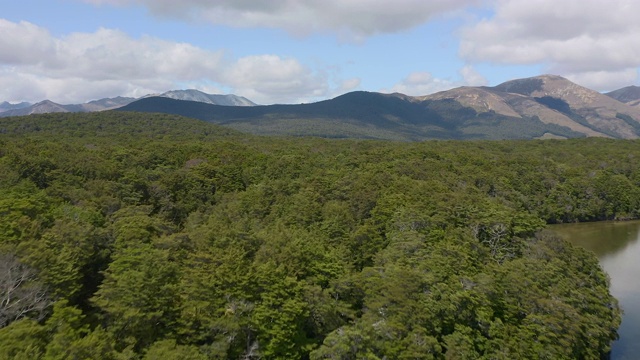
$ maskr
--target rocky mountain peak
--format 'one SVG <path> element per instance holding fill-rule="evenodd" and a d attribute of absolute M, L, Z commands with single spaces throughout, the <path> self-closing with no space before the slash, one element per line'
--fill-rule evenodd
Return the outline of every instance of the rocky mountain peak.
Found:
<path fill-rule="evenodd" d="M 226 95 L 210 94 L 194 89 L 188 89 L 186 90 L 176 90 L 168 91 L 157 96 L 169 98 L 177 100 L 194 101 L 216 105 L 233 106 L 255 106 L 256 104 L 246 98 L 239 96 L 230 94 Z"/>
<path fill-rule="evenodd" d="M 625 104 L 613 98 L 574 83 L 567 79 L 556 75 L 543 75 L 534 77 L 508 81 L 493 87 L 462 87 L 422 97 L 426 100 L 452 99 L 480 113 L 494 112 L 506 116 L 524 118 L 537 118 L 545 124 L 556 124 L 584 134 L 588 136 L 602 136 L 634 138 L 640 135 L 640 108 L 632 103 Z"/>
<path fill-rule="evenodd" d="M 508 81 L 494 87 L 494 90 L 511 93 L 515 93 L 536 98 L 549 97 L 561 99 L 567 103 L 570 107 L 579 107 L 590 106 L 596 103 L 602 102 L 604 96 L 600 93 L 574 83 L 563 77 L 555 75 L 543 75 L 534 77 Z"/>

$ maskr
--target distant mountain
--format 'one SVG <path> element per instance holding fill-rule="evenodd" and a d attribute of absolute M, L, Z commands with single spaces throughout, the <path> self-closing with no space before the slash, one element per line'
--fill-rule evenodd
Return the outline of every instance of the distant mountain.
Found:
<path fill-rule="evenodd" d="M 534 118 L 513 117 L 487 112 L 482 114 L 453 100 L 417 100 L 411 97 L 359 91 L 346 94 L 333 99 L 309 104 L 242 107 L 221 106 L 156 97 L 141 99 L 117 110 L 122 111 L 153 112 L 174 114 L 195 118 L 226 126 L 241 131 L 264 135 L 314 136 L 336 138 L 359 138 L 399 140 L 410 141 L 432 139 L 499 139 L 510 138 L 529 139 L 551 134 L 558 137 L 580 137 L 584 134 L 552 124 L 545 124 Z"/>
<path fill-rule="evenodd" d="M 71 112 L 88 112 L 108 110 L 123 106 L 137 99 L 133 98 L 128 98 L 118 97 L 116 98 L 102 99 L 82 104 L 63 105 L 47 100 L 25 107 L 0 112 L 0 117 L 19 116 L 48 113 Z"/>
<path fill-rule="evenodd" d="M 493 87 L 462 87 L 426 96 L 414 97 L 401 94 L 384 94 L 359 91 L 311 104 L 255 106 L 251 107 L 221 106 L 156 97 L 141 99 L 119 109 L 125 111 L 158 112 L 182 115 L 228 126 L 237 130 L 258 134 L 279 135 L 370 138 L 404 140 L 447 139 L 509 139 L 562 138 L 592 136 L 619 138 L 638 138 L 640 134 L 640 110 L 558 76 L 545 75 L 531 78 L 514 80 Z"/>
<path fill-rule="evenodd" d="M 244 97 L 231 94 L 226 95 L 208 94 L 198 90 L 190 89 L 188 90 L 175 90 L 166 92 L 157 96 L 179 100 L 192 101 L 225 106 L 255 106 L 256 104 Z"/>
<path fill-rule="evenodd" d="M 640 86 L 629 86 L 604 94 L 626 104 L 633 106 L 640 106 Z"/>
<path fill-rule="evenodd" d="M 126 97 L 121 97 L 120 96 L 113 98 L 107 98 L 91 101 L 87 103 L 80 105 L 83 110 L 87 112 L 101 111 L 113 109 L 126 105 L 136 100 L 136 98 Z"/>
<path fill-rule="evenodd" d="M 48 100 L 45 100 L 27 107 L 5 111 L 0 113 L 0 117 L 17 116 L 21 116 L 35 114 L 51 113 L 66 112 L 77 112 L 82 111 L 81 105 L 64 105 L 58 104 Z"/>
<path fill-rule="evenodd" d="M 34 114 L 62 112 L 89 112 L 109 110 L 119 108 L 139 99 L 135 98 L 121 96 L 113 98 L 106 98 L 92 101 L 82 104 L 61 105 L 48 100 L 34 104 L 24 103 L 13 105 L 6 102 L 0 104 L 0 117 L 19 116 Z M 209 94 L 196 90 L 173 90 L 157 95 L 148 95 L 144 97 L 157 96 L 181 100 L 186 100 L 212 104 L 234 106 L 255 106 L 256 104 L 246 98 L 234 95 L 217 95 Z"/>
<path fill-rule="evenodd" d="M 18 103 L 16 104 L 12 104 L 8 102 L 4 102 L 0 103 L 0 112 L 11 110 L 19 109 L 27 107 L 31 105 L 31 103 L 25 102 Z"/>
<path fill-rule="evenodd" d="M 458 88 L 423 97 L 422 101 L 428 99 L 435 100 L 452 99 L 481 113 L 488 112 L 517 117 L 536 117 L 545 124 L 555 124 L 589 136 L 602 136 L 618 138 L 636 138 L 640 136 L 640 109 L 630 106 L 598 92 L 581 86 L 559 76 L 548 75 L 509 81 L 494 87 Z"/>
<path fill-rule="evenodd" d="M 0 112 L 0 117 L 53 112 L 82 112 L 115 109 L 123 111 L 154 112 L 180 115 L 223 125 L 240 131 L 264 135 L 316 136 L 325 137 L 385 139 L 410 141 L 432 139 L 510 139 L 567 138 L 591 136 L 632 139 L 640 138 L 640 106 L 632 106 L 640 102 L 639 87 L 630 87 L 603 94 L 576 84 L 560 76 L 543 75 L 534 77 L 509 81 L 493 87 L 461 87 L 424 96 L 409 96 L 397 93 L 389 94 L 359 91 L 348 93 L 333 99 L 307 104 L 261 106 L 237 95 L 210 95 L 197 90 L 177 90 L 137 99 L 120 97 L 93 101 L 85 104 L 61 105 L 47 100 L 27 107 Z"/>

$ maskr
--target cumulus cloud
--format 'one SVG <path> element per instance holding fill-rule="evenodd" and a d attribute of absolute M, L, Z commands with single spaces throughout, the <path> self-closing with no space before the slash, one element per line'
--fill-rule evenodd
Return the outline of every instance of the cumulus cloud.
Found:
<path fill-rule="evenodd" d="M 484 86 L 488 84 L 488 80 L 482 75 L 478 72 L 470 65 L 466 65 L 461 69 L 459 71 L 460 76 L 461 75 L 463 80 L 463 84 L 467 86 Z"/>
<path fill-rule="evenodd" d="M 216 1 L 188 0 L 175 1 L 171 0 L 82 0 L 88 3 L 118 5 L 136 4 L 146 6 L 151 13 L 159 16 L 204 21 L 237 27 L 259 27 L 282 28 L 296 35 L 305 35 L 316 32 L 331 32 L 357 39 L 379 33 L 391 33 L 409 29 L 423 23 L 434 16 L 458 10 L 480 2 L 479 0 L 398 0 L 394 1 L 364 0 L 239 0 L 220 0 Z"/>
<path fill-rule="evenodd" d="M 413 96 L 417 96 L 430 94 L 435 92 L 449 89 L 456 86 L 454 82 L 450 80 L 434 78 L 430 72 L 414 72 L 411 73 L 399 83 L 395 85 L 390 89 L 384 89 L 383 92 L 395 92 Z"/>
<path fill-rule="evenodd" d="M 593 71 L 574 73 L 570 73 L 564 74 L 565 77 L 574 82 L 581 85 L 588 84 L 589 87 L 603 91 L 612 91 L 633 84 L 638 78 L 638 70 L 634 68 L 632 69 L 623 69 L 619 71 Z"/>
<path fill-rule="evenodd" d="M 240 58 L 228 68 L 223 77 L 225 82 L 250 98 L 260 99 L 268 97 L 277 101 L 287 101 L 294 91 L 312 97 L 316 97 L 326 94 L 328 90 L 328 82 L 324 75 L 315 73 L 310 69 L 304 66 L 294 59 L 284 59 L 275 55 L 259 55 Z"/>
<path fill-rule="evenodd" d="M 381 90 L 384 92 L 396 92 L 412 96 L 419 96 L 431 94 L 440 91 L 448 90 L 455 87 L 464 86 L 482 86 L 487 84 L 487 79 L 479 73 L 470 65 L 466 65 L 458 71 L 461 79 L 455 80 L 435 78 L 430 72 L 414 72 L 410 74 L 400 82 L 389 89 Z"/>
<path fill-rule="evenodd" d="M 45 59 L 50 59 L 55 52 L 55 44 L 46 30 L 27 22 L 14 23 L 0 18 L 0 63 L 7 64 L 36 64 Z"/>
<path fill-rule="evenodd" d="M 303 101 L 324 95 L 329 91 L 328 76 L 305 66 L 295 59 L 269 55 L 250 56 L 237 59 L 230 58 L 222 51 L 205 50 L 186 43 L 171 42 L 148 36 L 135 39 L 118 30 L 100 29 L 92 33 L 74 33 L 57 39 L 46 30 L 28 22 L 15 23 L 0 19 L 0 99 L 11 101 L 37 101 L 45 98 L 64 103 L 82 102 L 102 97 L 120 95 L 137 96 L 179 88 L 181 84 L 205 84 L 210 88 L 224 88 L 258 102 L 267 103 L 289 101 Z"/>
<path fill-rule="evenodd" d="M 608 1 L 592 0 L 538 0 L 532 1 L 510 0 L 496 0 L 494 15 L 461 30 L 460 54 L 465 60 L 473 62 L 487 62 L 503 64 L 543 64 L 547 72 L 568 76 L 582 80 L 581 84 L 601 90 L 607 89 L 616 84 L 622 78 L 633 81 L 631 75 L 640 65 L 640 24 L 637 20 L 637 15 L 640 11 L 640 2 L 633 0 L 612 0 Z"/>

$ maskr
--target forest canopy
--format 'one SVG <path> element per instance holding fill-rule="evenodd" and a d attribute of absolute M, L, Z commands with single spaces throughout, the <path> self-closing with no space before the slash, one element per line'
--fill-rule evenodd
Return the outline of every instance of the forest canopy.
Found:
<path fill-rule="evenodd" d="M 432 141 L 416 143 L 251 136 L 191 119 L 167 115 L 105 112 L 85 114 L 49 114 L 0 120 L 0 279 L 0 359 L 313 359 L 598 359 L 609 350 L 620 321 L 620 311 L 594 255 L 571 245 L 543 229 L 549 223 L 639 218 L 640 212 L 640 142 L 604 139 L 516 141 Z"/>

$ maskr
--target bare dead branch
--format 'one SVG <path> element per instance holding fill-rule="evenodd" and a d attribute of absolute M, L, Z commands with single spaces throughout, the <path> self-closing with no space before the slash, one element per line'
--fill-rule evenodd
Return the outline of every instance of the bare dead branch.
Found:
<path fill-rule="evenodd" d="M 35 272 L 26 265 L 21 263 L 14 254 L 0 254 L 0 328 L 7 326 L 7 325 L 24 317 L 31 317 L 37 320 L 42 320 L 46 314 L 46 310 L 51 304 L 44 287 L 37 281 Z"/>

